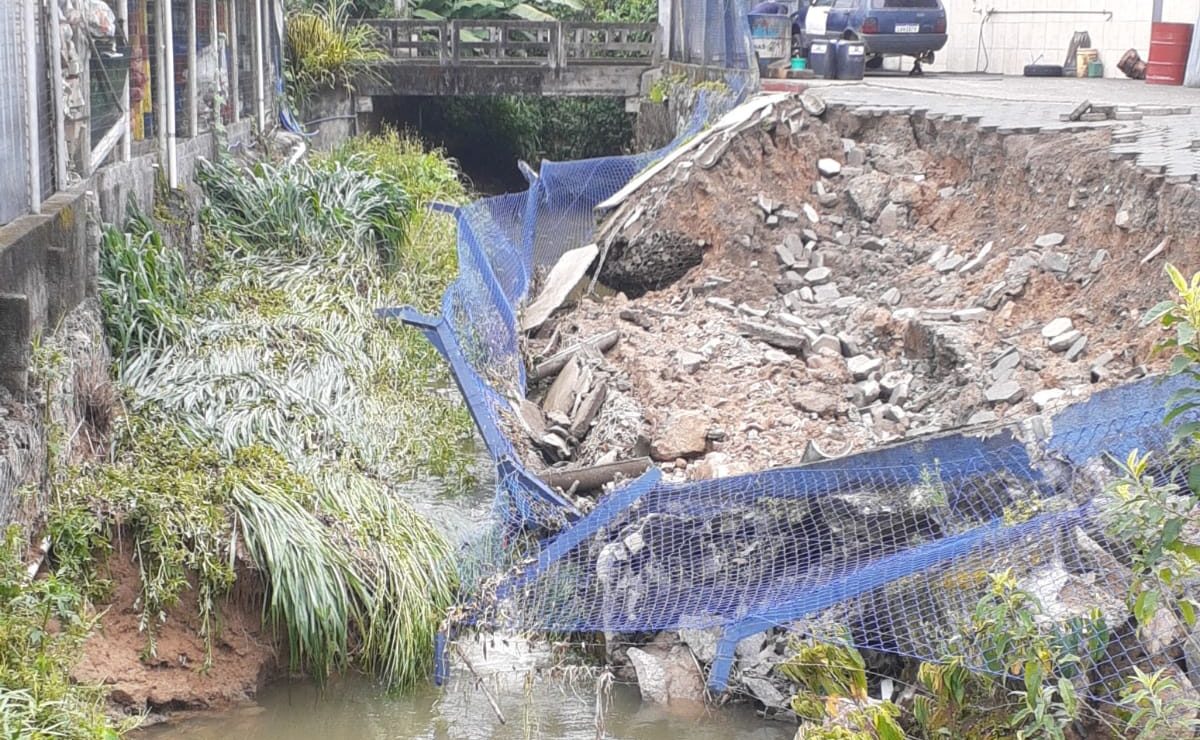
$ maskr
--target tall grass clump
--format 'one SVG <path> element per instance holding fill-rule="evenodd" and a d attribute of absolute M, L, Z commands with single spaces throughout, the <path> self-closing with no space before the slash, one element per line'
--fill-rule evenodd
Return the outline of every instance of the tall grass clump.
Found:
<path fill-rule="evenodd" d="M 403 240 L 412 207 L 408 194 L 395 181 L 375 176 L 352 161 L 313 166 L 303 161 L 283 168 L 262 162 L 247 170 L 230 161 L 198 162 L 196 178 L 208 198 L 206 218 L 212 232 L 247 253 L 272 252 L 292 257 L 319 255 L 339 263 L 364 257 L 380 256 L 385 262 L 395 259 Z"/>
<path fill-rule="evenodd" d="M 177 338 L 182 330 L 187 288 L 187 276 L 180 253 L 165 244 L 160 234 L 145 216 L 132 207 L 125 230 L 110 226 L 106 228 L 101 241 L 98 282 L 105 332 L 113 356 L 120 362 L 139 352 L 156 352 Z"/>
<path fill-rule="evenodd" d="M 327 0 L 289 14 L 285 34 L 286 52 L 285 72 L 289 95 L 298 102 L 317 89 L 342 86 L 350 89 L 356 74 L 367 72 L 371 63 L 385 59 L 386 55 L 376 44 L 376 35 L 373 29 L 353 22 L 351 3 L 341 0 Z"/>

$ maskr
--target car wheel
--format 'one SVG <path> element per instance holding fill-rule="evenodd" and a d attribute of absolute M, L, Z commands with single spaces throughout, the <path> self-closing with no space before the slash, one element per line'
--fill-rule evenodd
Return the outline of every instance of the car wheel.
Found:
<path fill-rule="evenodd" d="M 1060 65 L 1050 65 L 1032 64 L 1024 67 L 1024 76 L 1029 77 L 1063 77 L 1063 67 Z"/>
<path fill-rule="evenodd" d="M 866 69 L 873 70 L 878 70 L 883 68 L 884 60 L 883 56 L 872 56 L 865 62 Z"/>

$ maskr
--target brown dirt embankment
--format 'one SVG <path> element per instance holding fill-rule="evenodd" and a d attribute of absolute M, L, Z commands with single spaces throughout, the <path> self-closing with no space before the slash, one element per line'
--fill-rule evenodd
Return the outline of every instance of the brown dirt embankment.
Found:
<path fill-rule="evenodd" d="M 113 711 L 129 714 L 148 712 L 151 723 L 171 711 L 220 709 L 252 700 L 260 688 L 278 673 L 279 655 L 271 630 L 261 622 L 262 585 L 252 572 L 239 572 L 233 592 L 219 602 L 217 632 L 213 639 L 211 665 L 205 666 L 206 654 L 195 588 L 185 589 L 163 623 L 154 625 L 155 655 L 150 656 L 148 633 L 142 629 L 140 604 L 141 582 L 131 542 L 116 536 L 113 551 L 104 567 L 113 585 L 108 603 L 99 606 L 101 613 L 97 627 L 86 643 L 72 676 L 78 681 L 106 686 Z"/>

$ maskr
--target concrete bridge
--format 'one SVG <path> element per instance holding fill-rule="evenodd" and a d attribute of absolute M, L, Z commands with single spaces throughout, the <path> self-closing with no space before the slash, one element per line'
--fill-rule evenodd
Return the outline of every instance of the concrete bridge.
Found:
<path fill-rule="evenodd" d="M 358 94 L 368 96 L 532 95 L 637 97 L 642 74 L 659 62 L 660 41 L 658 24 L 454 20 L 438 21 L 368 19 L 361 22 L 374 28 L 388 60 L 375 64 L 356 81 Z"/>

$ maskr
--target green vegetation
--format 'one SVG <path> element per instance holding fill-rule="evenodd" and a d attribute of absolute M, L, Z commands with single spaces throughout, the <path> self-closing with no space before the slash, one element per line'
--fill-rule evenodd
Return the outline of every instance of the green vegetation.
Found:
<path fill-rule="evenodd" d="M 385 54 L 375 46 L 375 35 L 371 27 L 354 24 L 355 11 L 351 3 L 344 0 L 326 0 L 289 14 L 286 25 L 285 77 L 292 100 L 301 101 L 315 90 L 341 86 L 349 89 L 354 76 L 363 71 L 370 63 L 385 58 Z"/>
<path fill-rule="evenodd" d="M 114 738 L 137 723 L 135 718 L 118 727 L 111 727 L 104 713 L 104 690 L 100 687 L 79 686 L 71 680 L 69 672 L 77 656 L 78 648 L 92 626 L 84 617 L 83 596 L 67 580 L 51 576 L 30 581 L 21 560 L 26 548 L 16 528 L 4 532 L 0 547 L 0 736 L 7 738 Z"/>
<path fill-rule="evenodd" d="M 257 570 L 266 586 L 264 619 L 287 644 L 291 668 L 318 678 L 353 667 L 373 673 L 390 687 L 411 686 L 430 666 L 434 633 L 457 588 L 454 556 L 440 533 L 397 494 L 396 486 L 416 476 L 444 476 L 448 490 L 469 485 L 470 420 L 462 406 L 431 390 L 450 384 L 444 365 L 419 333 L 374 318 L 378 306 L 410 303 L 432 311 L 456 270 L 454 222 L 427 209 L 429 201 L 465 198 L 454 163 L 393 132 L 352 142 L 335 153 L 281 168 L 263 164 L 247 170 L 226 162 L 201 164 L 198 178 L 209 199 L 202 217 L 206 243 L 204 269 L 188 274 L 149 218 L 133 213 L 124 231 L 108 229 L 101 249 L 101 304 L 127 412 L 116 423 L 111 458 L 55 471 L 49 522 L 52 575 L 19 592 L 27 602 L 53 605 L 74 619 L 56 640 L 50 678 L 4 673 L 4 656 L 0 666 L 0 705 L 28 707 L 28 726 L 57 737 L 48 712 L 71 717 L 72 737 L 103 737 L 102 692 L 70 686 L 65 669 L 89 625 L 77 616 L 106 601 L 111 589 L 103 564 L 119 537 L 132 554 L 140 575 L 140 625 L 146 636 L 146 659 L 155 655 L 157 631 L 187 591 L 194 591 L 210 666 L 212 641 L 221 628 L 221 604 L 237 579 Z M 12 599 L 0 603 L 0 631 L 24 615 Z M 18 592 L 1 580 L 0 596 Z"/>
<path fill-rule="evenodd" d="M 140 352 L 152 350 L 177 339 L 182 329 L 182 318 L 186 296 L 186 276 L 182 259 L 178 251 L 167 246 L 147 218 L 135 212 L 131 212 L 125 233 L 110 226 L 104 230 L 98 278 L 103 311 L 105 333 L 113 356 L 121 362 Z"/>

